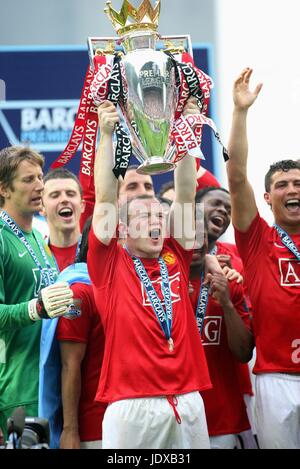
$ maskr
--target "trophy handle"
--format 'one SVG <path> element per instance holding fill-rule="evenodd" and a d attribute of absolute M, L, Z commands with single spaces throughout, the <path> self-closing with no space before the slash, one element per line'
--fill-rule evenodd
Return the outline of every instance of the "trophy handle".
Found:
<path fill-rule="evenodd" d="M 112 56 L 117 51 L 122 51 L 122 47 L 119 45 L 120 41 L 118 37 L 88 37 L 87 42 L 91 69 L 94 71 L 94 57 L 97 55 L 108 55 Z"/>
<path fill-rule="evenodd" d="M 193 51 L 191 37 L 190 35 L 173 35 L 171 36 L 159 36 L 160 40 L 164 43 L 163 44 L 161 48 L 167 51 L 175 54 L 178 53 L 188 52 L 191 56 L 193 59 Z"/>
<path fill-rule="evenodd" d="M 116 51 L 125 53 L 121 43 L 120 37 L 88 37 L 87 41 L 90 61 L 91 68 L 94 70 L 94 59 L 95 55 L 113 55 Z M 188 52 L 193 58 L 193 51 L 191 39 L 191 35 L 174 35 L 170 36 L 159 36 L 159 40 L 157 44 L 157 50 L 163 50 L 168 51 L 175 54 L 178 53 Z"/>

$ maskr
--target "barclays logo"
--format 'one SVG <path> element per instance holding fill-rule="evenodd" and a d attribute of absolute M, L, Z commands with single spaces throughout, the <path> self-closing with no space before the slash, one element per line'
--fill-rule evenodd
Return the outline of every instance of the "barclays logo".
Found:
<path fill-rule="evenodd" d="M 21 100 L 1 101 L 1 79 L 0 81 L 0 127 L 6 136 L 11 145 L 27 145 L 34 149 L 43 152 L 62 152 L 69 140 L 73 128 L 79 100 Z"/>

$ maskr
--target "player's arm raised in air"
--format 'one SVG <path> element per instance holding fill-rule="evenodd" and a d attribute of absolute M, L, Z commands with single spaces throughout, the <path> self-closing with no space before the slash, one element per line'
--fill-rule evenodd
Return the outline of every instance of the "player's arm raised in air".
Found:
<path fill-rule="evenodd" d="M 171 234 L 184 249 L 191 249 L 194 247 L 195 239 L 195 198 L 197 178 L 196 163 L 194 158 L 187 154 L 182 160 L 178 162 L 174 173 L 175 197 L 174 203 L 172 205 L 170 215 L 170 228 Z M 195 114 L 200 112 L 195 98 L 189 98 L 185 106 L 184 115 Z"/>
<path fill-rule="evenodd" d="M 262 87 L 262 84 L 258 84 L 253 92 L 249 88 L 249 83 L 252 72 L 252 69 L 246 67 L 234 83 L 233 90 L 233 96 L 234 106 L 231 131 L 228 146 L 229 160 L 227 163 L 227 171 L 228 181 L 232 204 L 232 221 L 234 226 L 240 231 L 247 231 L 257 212 L 257 208 L 253 190 L 247 178 L 247 161 L 248 151 L 247 128 L 247 115 L 250 107 L 256 99 Z"/>
<path fill-rule="evenodd" d="M 108 245 L 111 239 L 115 234 L 116 229 L 118 222 L 117 189 L 118 182 L 113 173 L 114 162 L 113 145 L 112 141 L 115 124 L 120 121 L 116 108 L 110 101 L 106 101 L 98 107 L 98 111 L 100 134 L 100 142 L 97 150 L 95 162 L 94 173 L 95 193 L 96 201 L 94 210 L 92 223 L 94 232 L 96 236 L 103 244 Z"/>

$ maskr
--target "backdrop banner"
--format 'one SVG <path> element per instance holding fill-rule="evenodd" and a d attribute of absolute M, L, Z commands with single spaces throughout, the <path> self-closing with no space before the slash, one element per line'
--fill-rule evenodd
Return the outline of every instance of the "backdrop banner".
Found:
<path fill-rule="evenodd" d="M 12 145 L 27 145 L 43 154 L 46 160 L 45 169 L 46 172 L 64 149 L 71 135 L 88 64 L 87 48 L 83 46 L 9 46 L 0 48 L 0 82 L 1 86 L 0 101 L 0 148 Z M 211 70 L 211 45 L 193 44 L 193 52 L 195 65 L 206 73 L 214 78 Z M 221 151 L 215 146 L 213 133 L 205 125 L 203 129 L 202 148 L 205 158 L 203 166 L 213 172 L 213 151 Z M 65 167 L 78 174 L 80 165 L 81 145 L 76 155 Z M 162 183 L 169 181 L 173 176 L 173 172 L 159 175 L 154 178 L 155 189 L 158 190 Z M 212 93 L 208 115 L 213 119 L 217 116 L 213 114 L 215 97 Z"/>

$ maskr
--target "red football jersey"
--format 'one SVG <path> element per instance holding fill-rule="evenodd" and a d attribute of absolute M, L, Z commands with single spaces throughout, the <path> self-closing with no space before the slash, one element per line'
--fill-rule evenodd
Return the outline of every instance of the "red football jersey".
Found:
<path fill-rule="evenodd" d="M 300 263 L 296 258 L 283 244 L 275 228 L 270 226 L 257 214 L 247 232 L 243 233 L 235 230 L 236 243 L 242 259 L 245 271 L 245 279 L 253 309 L 253 328 L 255 337 L 257 358 L 254 368 L 254 373 L 271 372 L 277 372 L 300 373 Z M 300 235 L 290 237 L 300 250 Z"/>
<path fill-rule="evenodd" d="M 232 267 L 240 273 L 244 277 L 245 276 L 242 261 L 239 255 L 235 244 L 227 243 L 217 241 L 216 244 L 218 249 L 216 254 L 223 254 L 230 255 Z M 253 391 L 252 384 L 250 376 L 250 372 L 248 364 L 239 363 L 240 373 L 239 377 L 242 393 L 245 394 L 254 395 Z M 248 307 L 250 316 L 252 317 L 252 308 L 251 304 L 245 283 L 242 285 L 246 302 Z"/>
<path fill-rule="evenodd" d="M 217 250 L 217 256 L 218 254 L 222 254 L 229 255 L 231 258 L 231 262 L 232 268 L 239 272 L 243 277 L 244 278 L 245 276 L 243 264 L 236 247 L 234 244 L 220 242 L 218 241 L 216 242 Z M 246 301 L 250 314 L 251 316 L 252 314 L 252 306 L 249 297 L 249 295 L 244 281 L 242 285 L 244 292 L 244 294 Z"/>
<path fill-rule="evenodd" d="M 211 187 L 209 186 L 217 187 L 221 187 L 220 183 L 210 171 L 206 170 L 204 174 L 197 179 L 197 186 L 196 191 L 198 191 L 206 187 Z"/>
<path fill-rule="evenodd" d="M 49 245 L 50 249 L 54 256 L 58 266 L 60 272 L 70 265 L 74 263 L 75 261 L 76 254 L 77 248 L 78 243 L 68 247 L 59 247 L 51 245 L 52 244 Z"/>
<path fill-rule="evenodd" d="M 98 385 L 103 357 L 104 349 L 104 333 L 102 324 L 94 300 L 92 286 L 82 283 L 78 283 L 71 286 L 75 298 L 81 299 L 81 316 L 73 320 L 60 317 L 57 328 L 57 337 L 59 341 L 69 341 L 82 343 L 86 343 L 86 351 L 81 370 L 81 393 L 78 412 L 80 441 L 93 441 L 102 439 L 102 421 L 107 405 L 94 401 Z"/>
<path fill-rule="evenodd" d="M 202 341 L 204 348 L 212 384 L 213 388 L 207 391 L 201 392 L 204 402 L 207 420 L 209 435 L 213 436 L 239 433 L 250 428 L 243 397 L 243 393 L 240 386 L 240 363 L 234 356 L 230 350 L 228 344 L 223 310 L 219 304 L 210 297 L 209 298 L 202 331 Z M 250 326 L 249 314 L 245 306 L 245 301 L 242 287 L 235 282 L 229 282 L 230 294 L 231 300 L 235 308 L 242 318 L 248 328 Z M 200 287 L 200 278 L 191 280 L 193 287 L 193 292 L 191 295 L 191 300 L 194 312 L 196 312 Z"/>
<path fill-rule="evenodd" d="M 189 268 L 193 251 L 185 251 L 175 240 L 167 239 L 161 252 L 168 269 L 173 310 L 172 335 L 175 350 L 170 351 L 166 338 L 160 326 L 143 285 L 136 274 L 132 259 L 125 249 L 119 245 L 115 237 L 107 247 L 99 241 L 91 230 L 89 237 L 88 264 L 89 273 L 93 283 L 95 301 L 101 315 L 106 337 L 103 365 L 96 399 L 105 402 L 113 402 L 121 399 L 182 394 L 211 387 L 203 349 L 188 295 L 188 282 Z M 158 259 L 146 259 L 141 260 L 156 291 L 163 304 L 163 297 L 161 289 L 161 278 Z"/>
<path fill-rule="evenodd" d="M 241 262 L 240 256 L 237 248 L 235 244 L 224 242 L 220 243 L 225 248 L 223 249 L 228 249 L 233 256 L 235 256 L 240 259 Z"/>
<path fill-rule="evenodd" d="M 220 254 L 228 255 L 232 258 L 231 259 L 232 268 L 236 270 L 242 274 L 243 276 L 243 265 L 242 261 L 237 252 L 236 246 L 234 244 L 219 242 L 221 241 L 217 241 L 216 243 L 217 249 L 217 255 Z"/>

